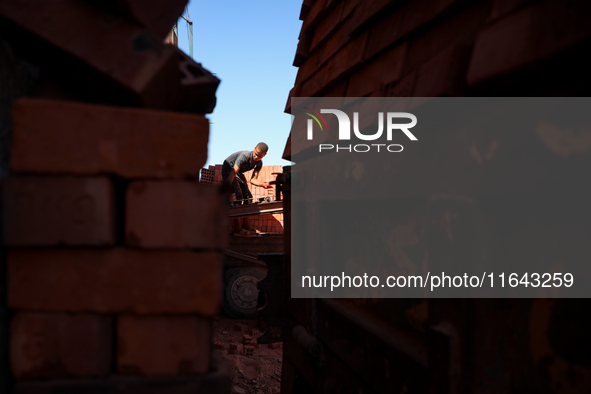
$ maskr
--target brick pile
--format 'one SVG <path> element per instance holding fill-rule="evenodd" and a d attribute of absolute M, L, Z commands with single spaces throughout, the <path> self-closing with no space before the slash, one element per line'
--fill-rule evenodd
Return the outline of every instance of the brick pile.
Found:
<path fill-rule="evenodd" d="M 111 3 L 100 9 L 98 4 L 64 0 L 53 2 L 49 10 L 42 2 L 8 0 L 0 5 L 0 24 L 28 32 L 27 39 L 43 44 L 43 51 L 66 61 L 60 65 L 74 81 L 51 81 L 67 94 L 67 102 L 44 91 L 35 97 L 11 98 L 12 137 L 9 175 L 2 180 L 3 232 L 7 249 L 6 270 L 7 307 L 11 309 L 9 350 L 10 370 L 15 382 L 0 391 L 17 393 L 76 392 L 197 392 L 207 386 L 211 392 L 229 392 L 229 379 L 213 360 L 212 317 L 218 312 L 222 293 L 222 249 L 226 248 L 227 202 L 219 187 L 195 181 L 207 158 L 209 122 L 204 113 L 213 111 L 215 76 L 203 81 L 203 68 L 161 42 L 187 2 L 183 1 L 162 2 L 148 7 L 133 0 Z M 86 72 L 110 83 L 98 91 L 95 103 L 69 86 L 78 84 L 89 87 L 81 76 Z M 202 70 L 194 80 L 182 72 L 188 63 Z M 49 58 L 34 64 L 41 70 L 50 69 Z M 193 97 L 192 111 L 181 111 L 189 97 Z M 70 24 L 77 29 L 78 40 L 71 40 Z M 17 52 L 22 42 L 10 42 Z"/>
<path fill-rule="evenodd" d="M 295 83 L 288 96 L 285 112 L 290 112 L 291 97 L 553 97 L 588 96 L 589 86 L 587 54 L 591 43 L 591 2 L 551 0 L 483 0 L 479 1 L 433 0 L 396 1 L 392 0 L 303 0 L 300 17 L 303 22 L 293 65 L 299 68 Z M 390 300 L 364 299 L 358 306 L 362 312 L 355 316 L 355 302 L 347 302 L 327 313 L 309 313 L 311 306 L 323 305 L 321 300 L 297 299 L 287 297 L 287 321 L 297 321 L 307 327 L 327 327 L 323 334 L 318 333 L 318 340 L 337 353 L 330 364 L 342 366 L 321 376 L 312 373 L 305 377 L 314 392 L 397 392 L 403 384 L 406 390 L 417 392 L 453 391 L 455 385 L 468 388 L 473 381 L 483 382 L 491 354 L 503 354 L 508 363 L 498 371 L 504 378 L 505 391 L 525 392 L 547 387 L 549 391 L 568 380 L 549 380 L 547 366 L 532 361 L 531 352 L 520 348 L 517 340 L 495 345 L 493 349 L 478 348 L 470 356 L 443 363 L 433 362 L 433 354 L 449 354 L 450 332 L 455 342 L 467 349 L 470 342 L 489 343 L 500 336 L 511 338 L 527 337 L 529 327 L 519 327 L 519 318 L 511 319 L 512 303 L 493 305 L 487 300 L 472 300 L 460 317 L 456 300 L 427 300 L 419 304 L 426 313 L 409 317 L 412 308 L 403 313 Z M 384 341 L 371 342 L 372 334 L 354 328 L 360 318 L 374 319 L 392 332 L 412 332 L 416 348 L 429 355 L 424 367 L 400 362 L 404 350 L 379 351 Z M 296 371 L 313 371 L 319 368 L 301 353 L 301 344 L 287 335 L 283 363 L 283 391 L 291 392 Z M 450 168 L 464 160 L 451 154 L 448 148 L 459 142 L 449 137 L 420 164 L 426 168 Z M 538 144 L 526 147 L 525 130 L 518 143 L 511 141 L 504 148 L 531 158 Z M 392 174 L 390 178 L 400 190 L 415 188 L 417 178 Z M 556 337 L 573 337 L 574 330 L 558 318 L 551 323 Z M 589 369 L 586 375 L 571 384 L 571 391 L 589 391 Z M 436 330 L 425 336 L 425 323 L 445 323 L 445 332 Z M 479 196 L 453 192 L 446 187 L 446 196 L 460 196 L 480 204 Z M 580 173 L 585 159 L 581 155 L 565 173 Z M 294 152 L 289 138 L 282 157 L 287 160 L 303 151 Z M 286 211 L 286 251 L 291 249 L 290 218 Z M 410 228 L 404 219 L 392 218 L 392 228 Z M 430 195 L 422 191 L 412 195 L 419 201 L 426 201 L 440 192 Z M 545 163 L 538 168 L 533 164 L 528 178 L 546 171 Z M 548 333 L 537 338 L 538 342 L 552 342 L 554 337 Z M 468 333 L 475 332 L 475 327 L 486 327 L 474 341 Z M 564 361 L 574 369 L 582 365 L 573 359 Z M 346 309 L 353 324 L 341 317 Z M 525 375 L 514 371 L 527 369 L 535 372 Z M 409 169 L 402 157 L 397 166 Z M 431 259 L 446 259 L 429 251 Z M 543 311 L 546 317 L 554 313 L 550 307 Z M 465 371 L 460 379 L 451 370 Z M 404 230 L 396 235 L 402 238 L 410 236 Z M 487 244 L 499 244 L 503 242 L 486 240 Z M 477 132 L 472 139 L 481 143 Z M 377 349 L 370 355 L 366 352 L 368 348 Z M 525 308 L 520 316 L 531 313 Z M 343 340 L 335 346 L 335 337 Z M 350 354 L 360 355 L 354 361 Z M 424 100 L 407 100 L 418 103 Z"/>
<path fill-rule="evenodd" d="M 292 97 L 412 97 L 534 95 L 543 96 L 577 95 L 586 74 L 583 66 L 577 68 L 572 65 L 582 64 L 580 54 L 591 36 L 591 29 L 586 17 L 591 11 L 591 4 L 586 2 L 542 1 L 517 1 L 495 0 L 471 2 L 420 0 L 405 2 L 384 1 L 366 2 L 358 0 L 308 0 L 303 2 L 300 17 L 303 21 L 294 63 L 299 69 L 293 88 L 289 93 L 285 112 L 290 112 Z M 289 140 L 283 158 L 291 157 Z"/>
<path fill-rule="evenodd" d="M 284 230 L 283 213 L 272 214 L 250 217 L 250 224 L 263 233 L 272 233 L 283 234 Z M 211 165 L 207 168 L 201 169 L 200 183 L 221 185 L 223 181 L 222 174 L 222 165 Z M 252 194 L 255 201 L 259 201 L 263 198 L 269 198 L 272 202 L 276 196 L 275 188 L 267 189 L 255 186 L 248 182 L 248 187 Z M 278 165 L 263 166 L 259 173 L 258 178 L 265 182 L 270 182 L 275 180 L 277 173 L 282 173 L 282 167 Z M 249 181 L 252 175 L 252 170 L 244 173 L 246 179 Z M 235 195 L 231 194 L 231 200 L 235 200 Z M 230 227 L 229 231 L 233 231 Z"/>

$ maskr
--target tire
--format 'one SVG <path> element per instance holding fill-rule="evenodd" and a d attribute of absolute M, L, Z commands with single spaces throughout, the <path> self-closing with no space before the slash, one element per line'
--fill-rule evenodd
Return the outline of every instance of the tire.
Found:
<path fill-rule="evenodd" d="M 266 276 L 266 269 L 255 267 L 234 267 L 226 270 L 224 274 L 224 295 L 222 303 L 223 309 L 231 316 L 238 319 L 257 319 L 258 282 Z"/>

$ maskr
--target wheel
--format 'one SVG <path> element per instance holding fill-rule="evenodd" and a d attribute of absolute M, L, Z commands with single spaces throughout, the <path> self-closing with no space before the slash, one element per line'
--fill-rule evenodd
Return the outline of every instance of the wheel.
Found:
<path fill-rule="evenodd" d="M 255 319 L 257 316 L 258 282 L 266 276 L 266 271 L 264 268 L 252 267 L 234 267 L 226 270 L 224 274 L 224 295 L 222 305 L 225 311 L 232 317 L 242 319 Z"/>

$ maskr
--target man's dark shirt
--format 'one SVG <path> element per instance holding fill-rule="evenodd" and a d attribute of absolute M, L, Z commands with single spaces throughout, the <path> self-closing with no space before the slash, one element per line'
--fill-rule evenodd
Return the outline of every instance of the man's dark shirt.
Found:
<path fill-rule="evenodd" d="M 243 173 L 254 169 L 259 172 L 262 167 L 262 159 L 254 164 L 252 164 L 253 151 L 239 151 L 232 154 L 225 159 L 223 163 L 222 172 L 228 174 L 236 164 L 239 168 L 239 173 Z"/>

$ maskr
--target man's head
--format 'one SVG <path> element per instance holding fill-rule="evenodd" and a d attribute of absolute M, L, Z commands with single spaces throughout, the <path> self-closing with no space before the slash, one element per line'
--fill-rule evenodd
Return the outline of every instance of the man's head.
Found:
<path fill-rule="evenodd" d="M 262 160 L 262 159 L 266 154 L 268 150 L 268 145 L 265 143 L 261 142 L 256 145 L 253 151 L 253 161 L 256 162 Z"/>

